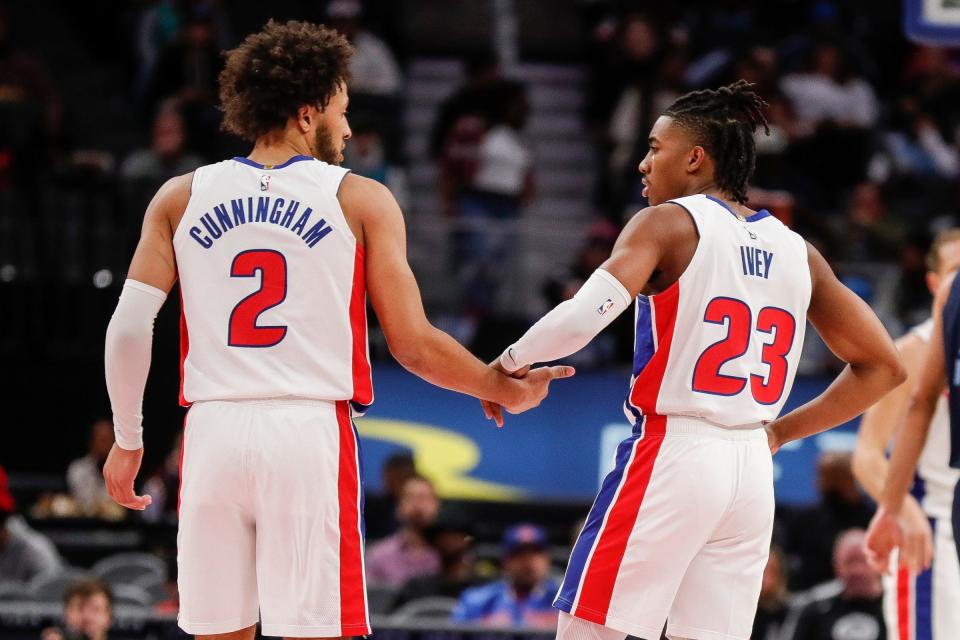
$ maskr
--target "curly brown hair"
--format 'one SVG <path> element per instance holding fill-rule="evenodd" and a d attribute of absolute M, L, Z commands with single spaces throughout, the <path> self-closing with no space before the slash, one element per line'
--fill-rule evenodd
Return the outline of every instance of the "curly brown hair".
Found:
<path fill-rule="evenodd" d="M 252 141 L 269 132 L 284 127 L 289 117 L 294 117 L 301 106 L 314 105 L 321 109 L 325 107 L 340 85 L 345 86 L 349 79 L 349 64 L 353 49 L 345 37 L 332 29 L 308 22 L 290 21 L 282 24 L 270 20 L 261 31 L 251 34 L 236 48 L 226 53 L 226 65 L 219 77 L 221 108 L 224 114 L 222 126 L 224 130 Z"/>

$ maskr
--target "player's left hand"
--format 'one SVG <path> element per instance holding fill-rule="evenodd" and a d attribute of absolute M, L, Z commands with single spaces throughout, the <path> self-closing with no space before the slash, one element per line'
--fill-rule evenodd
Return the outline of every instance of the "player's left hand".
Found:
<path fill-rule="evenodd" d="M 143 510 L 153 502 L 150 495 L 139 496 L 134 493 L 134 483 L 142 462 L 143 448 L 132 450 L 126 450 L 114 444 L 104 465 L 103 474 L 107 491 L 111 498 L 120 505 L 133 510 Z"/>
<path fill-rule="evenodd" d="M 503 410 L 502 406 L 493 402 L 485 400 L 481 400 L 481 404 L 487 420 L 494 420 L 498 428 L 502 428 L 504 423 L 503 418 Z M 491 368 L 505 375 L 520 379 L 524 378 L 530 371 L 529 365 L 518 370 L 512 373 L 507 372 L 502 366 L 498 358 L 489 364 Z"/>
<path fill-rule="evenodd" d="M 889 574 L 889 561 L 891 552 L 895 549 L 903 546 L 903 530 L 898 519 L 881 505 L 870 522 L 864 544 L 867 558 L 872 567 L 883 574 Z"/>

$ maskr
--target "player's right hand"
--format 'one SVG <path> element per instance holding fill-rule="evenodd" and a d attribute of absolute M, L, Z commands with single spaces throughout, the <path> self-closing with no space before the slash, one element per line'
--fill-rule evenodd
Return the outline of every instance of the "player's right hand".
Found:
<path fill-rule="evenodd" d="M 510 414 L 518 414 L 538 406 L 547 395 L 549 391 L 549 385 L 554 379 L 571 377 L 575 374 L 575 370 L 572 366 L 556 366 L 542 367 L 530 370 L 523 378 L 518 380 L 518 384 L 521 385 L 518 397 L 511 403 L 503 405 Z"/>
<path fill-rule="evenodd" d="M 880 506 L 871 521 L 869 525 L 864 543 L 867 558 L 872 567 L 883 574 L 889 574 L 890 555 L 895 548 L 902 548 L 903 542 L 903 531 L 898 518 Z"/>
<path fill-rule="evenodd" d="M 133 510 L 143 510 L 153 502 L 150 495 L 139 496 L 134 493 L 134 483 L 142 462 L 143 448 L 132 450 L 126 450 L 114 444 L 103 467 L 103 474 L 107 491 L 111 498 L 120 505 Z"/>

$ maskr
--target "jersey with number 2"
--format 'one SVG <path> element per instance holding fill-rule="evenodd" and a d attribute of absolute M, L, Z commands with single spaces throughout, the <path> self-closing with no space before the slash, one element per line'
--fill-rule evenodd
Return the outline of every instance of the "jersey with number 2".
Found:
<path fill-rule="evenodd" d="M 698 246 L 686 270 L 675 283 L 657 295 L 639 296 L 636 301 L 636 331 L 633 375 L 625 409 L 632 421 L 644 414 L 695 416 L 728 428 L 754 425 L 774 419 L 780 412 L 793 384 L 802 349 L 806 315 L 811 293 L 811 280 L 805 241 L 765 210 L 743 219 L 719 200 L 702 194 L 672 200 L 687 211 L 695 223 L 699 237 Z"/>
<path fill-rule="evenodd" d="M 281 165 L 261 165 L 241 157 L 202 167 L 194 172 L 190 199 L 173 239 L 182 298 L 181 339 L 181 403 L 187 405 L 197 401 L 290 398 L 352 401 L 358 411 L 373 402 L 367 341 L 364 252 L 349 228 L 336 194 L 348 170 L 305 156 L 296 156 Z"/>

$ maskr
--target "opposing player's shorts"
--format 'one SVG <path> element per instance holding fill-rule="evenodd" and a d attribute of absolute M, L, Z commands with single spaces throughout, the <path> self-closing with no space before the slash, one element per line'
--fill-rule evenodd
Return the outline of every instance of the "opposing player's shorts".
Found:
<path fill-rule="evenodd" d="M 570 563 L 554 606 L 577 617 L 641 638 L 658 638 L 668 617 L 668 634 L 702 640 L 745 640 L 750 636 L 764 568 L 768 558 L 774 513 L 772 462 L 764 429 L 728 430 L 700 420 L 682 417 L 646 416 L 617 450 L 615 468 L 605 479 L 572 552 Z"/>
<path fill-rule="evenodd" d="M 891 556 L 890 575 L 884 577 L 884 615 L 887 627 L 887 640 L 943 640 L 960 637 L 960 566 L 953 537 L 953 527 L 949 517 L 930 520 L 933 531 L 934 553 L 931 568 L 917 575 L 899 567 L 896 552 Z"/>
<path fill-rule="evenodd" d="M 358 439 L 346 402 L 319 402 L 304 400 L 198 402 L 191 407 L 185 425 L 180 494 L 178 546 L 179 626 L 191 634 L 219 634 L 248 627 L 260 620 L 265 636 L 322 637 L 367 635 L 370 631 L 366 604 L 362 550 L 363 528 Z"/>

